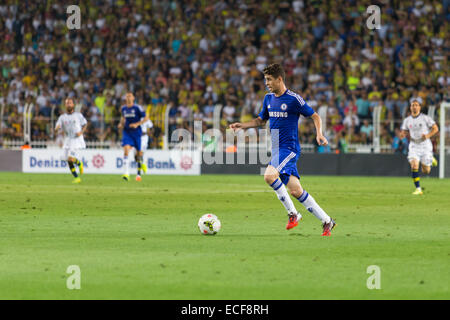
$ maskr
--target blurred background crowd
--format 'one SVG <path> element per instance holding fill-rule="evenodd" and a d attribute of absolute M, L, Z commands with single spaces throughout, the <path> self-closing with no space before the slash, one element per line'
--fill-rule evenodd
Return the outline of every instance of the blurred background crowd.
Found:
<path fill-rule="evenodd" d="M 120 141 L 117 125 L 124 94 L 128 90 L 134 92 L 137 100 L 154 119 L 151 147 L 161 148 L 165 109 L 170 106 L 170 128 L 192 128 L 192 120 L 202 120 L 211 127 L 215 105 L 222 105 L 222 127 L 233 121 L 248 121 L 259 113 L 266 90 L 261 71 L 268 63 L 277 62 L 284 64 L 287 87 L 300 94 L 316 111 L 326 106 L 327 138 L 336 145 L 355 143 L 371 143 L 373 134 L 372 113 L 374 107 L 382 106 L 381 144 L 392 145 L 392 150 L 403 152 L 406 141 L 398 140 L 398 128 L 413 98 L 419 100 L 426 111 L 428 107 L 450 100 L 450 78 L 448 61 L 450 44 L 448 0 L 414 1 L 366 1 L 298 0 L 290 1 L 252 0 L 204 1 L 87 0 L 78 2 L 81 11 L 81 30 L 68 30 L 66 8 L 77 1 L 39 1 L 7 0 L 0 3 L 0 107 L 2 111 L 1 139 L 23 139 L 23 111 L 32 104 L 31 140 L 54 140 L 50 119 L 64 112 L 63 101 L 66 96 L 76 97 L 79 109 L 89 121 L 86 141 Z M 367 27 L 367 6 L 377 4 L 381 9 L 381 28 L 372 30 Z M 301 143 L 314 143 L 314 129 L 312 121 L 300 121 Z"/>

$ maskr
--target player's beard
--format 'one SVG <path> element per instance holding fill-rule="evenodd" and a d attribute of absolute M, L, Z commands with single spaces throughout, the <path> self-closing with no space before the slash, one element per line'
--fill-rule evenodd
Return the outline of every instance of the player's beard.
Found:
<path fill-rule="evenodd" d="M 73 114 L 74 108 L 74 107 L 67 107 L 67 113 L 71 114 L 72 112 Z"/>

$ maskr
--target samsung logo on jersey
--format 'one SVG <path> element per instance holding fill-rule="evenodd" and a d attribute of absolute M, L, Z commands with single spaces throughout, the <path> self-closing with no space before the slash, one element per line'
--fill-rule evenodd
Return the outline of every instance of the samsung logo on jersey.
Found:
<path fill-rule="evenodd" d="M 288 116 L 288 112 L 277 112 L 273 111 L 275 112 L 269 112 L 269 116 L 272 117 L 282 117 L 287 118 Z"/>

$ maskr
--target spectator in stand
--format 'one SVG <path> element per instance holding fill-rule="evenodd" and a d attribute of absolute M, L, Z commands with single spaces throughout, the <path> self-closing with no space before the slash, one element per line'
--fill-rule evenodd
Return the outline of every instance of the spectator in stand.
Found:
<path fill-rule="evenodd" d="M 356 70 L 352 69 L 347 79 L 347 86 L 349 90 L 353 91 L 357 89 L 360 83 L 360 78 Z"/>
<path fill-rule="evenodd" d="M 401 130 L 397 127 L 396 129 L 395 127 L 395 137 L 393 138 L 392 145 L 392 150 L 396 153 L 401 153 L 405 155 L 409 154 L 408 153 L 408 145 L 409 143 L 407 138 L 405 137 L 402 138 L 401 134 Z"/>
<path fill-rule="evenodd" d="M 368 119 L 364 119 L 363 122 L 362 127 L 361 125 L 359 132 L 360 130 L 361 142 L 368 144 L 373 142 L 373 128 L 372 124 L 370 124 Z"/>
<path fill-rule="evenodd" d="M 357 138 L 355 134 L 357 134 L 359 130 L 359 119 L 357 115 L 352 108 L 346 108 L 346 112 L 345 110 L 346 115 L 343 121 L 343 125 L 345 126 L 345 131 L 349 134 L 349 138 L 352 142 L 356 142 L 354 141 L 358 139 Z"/>
<path fill-rule="evenodd" d="M 360 95 L 356 101 L 357 110 L 357 114 L 360 119 L 367 119 L 371 118 L 371 115 L 372 109 L 370 105 L 370 101 L 368 99 L 368 95 L 366 91 L 363 91 L 362 95 Z"/>
<path fill-rule="evenodd" d="M 225 105 L 222 111 L 222 118 L 226 120 L 229 123 L 236 121 L 236 108 L 229 102 L 232 102 L 227 100 Z"/>

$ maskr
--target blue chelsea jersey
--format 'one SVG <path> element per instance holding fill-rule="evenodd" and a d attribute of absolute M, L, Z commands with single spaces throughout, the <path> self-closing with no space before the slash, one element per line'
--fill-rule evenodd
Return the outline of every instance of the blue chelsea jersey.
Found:
<path fill-rule="evenodd" d="M 125 118 L 125 123 L 124 130 L 130 133 L 140 133 L 141 131 L 141 127 L 139 126 L 136 128 L 132 128 L 131 129 L 130 124 L 135 123 L 141 121 L 141 119 L 145 117 L 145 112 L 143 108 L 139 105 L 135 104 L 133 106 L 129 107 L 125 105 L 121 109 L 122 116 Z"/>
<path fill-rule="evenodd" d="M 266 94 L 261 112 L 259 113 L 259 117 L 263 120 L 269 120 L 272 139 L 272 151 L 277 150 L 289 150 L 298 153 L 301 151 L 300 147 L 298 133 L 298 122 L 300 115 L 307 117 L 309 117 L 314 114 L 314 110 L 305 102 L 301 96 L 287 89 L 281 96 L 277 97 L 272 93 Z M 274 132 L 274 130 L 278 130 L 278 135 Z"/>

